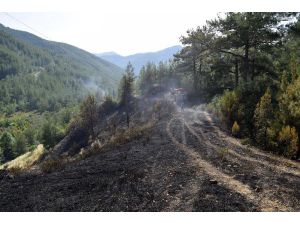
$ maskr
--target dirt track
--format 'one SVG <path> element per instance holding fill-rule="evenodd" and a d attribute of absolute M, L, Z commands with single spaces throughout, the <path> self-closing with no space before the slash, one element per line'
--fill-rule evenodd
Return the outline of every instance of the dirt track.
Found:
<path fill-rule="evenodd" d="M 200 107 L 194 110 L 188 109 L 174 114 L 171 119 L 160 121 L 152 131 L 150 140 L 142 139 L 130 142 L 120 148 L 107 151 L 79 162 L 68 165 L 64 170 L 45 175 L 26 175 L 12 179 L 6 178 L 0 181 L 0 211 L 300 211 L 300 165 L 294 162 L 264 153 L 256 149 L 243 146 L 236 140 L 226 135 L 216 127 L 208 114 Z M 227 150 L 223 155 L 219 154 L 223 148 Z"/>

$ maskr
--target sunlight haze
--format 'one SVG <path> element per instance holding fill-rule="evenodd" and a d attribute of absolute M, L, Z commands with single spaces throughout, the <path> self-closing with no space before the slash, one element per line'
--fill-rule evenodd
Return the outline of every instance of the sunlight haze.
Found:
<path fill-rule="evenodd" d="M 0 23 L 11 28 L 27 31 L 49 40 L 68 43 L 93 53 L 112 51 L 116 52 L 122 55 L 128 55 L 140 52 L 156 51 L 161 49 L 180 44 L 179 38 L 186 33 L 187 29 L 194 28 L 204 23 L 208 19 L 217 16 L 216 12 L 184 14 L 184 17 L 176 13 L 170 13 L 165 13 L 148 14 L 134 13 L 125 13 L 121 14 L 107 13 L 30 13 L 0 13 Z"/>

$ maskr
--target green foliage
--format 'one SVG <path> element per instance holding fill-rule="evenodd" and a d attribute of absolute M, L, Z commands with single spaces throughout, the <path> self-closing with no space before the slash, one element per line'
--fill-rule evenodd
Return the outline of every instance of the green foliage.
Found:
<path fill-rule="evenodd" d="M 56 126 L 55 125 L 52 121 L 48 121 L 50 122 L 47 122 L 43 125 L 42 130 L 41 136 L 42 142 L 46 148 L 53 148 L 63 137 L 63 132 Z"/>
<path fill-rule="evenodd" d="M 297 127 L 297 129 L 300 129 L 300 82 L 300 78 L 297 78 L 296 80 L 288 85 L 284 91 L 279 97 L 279 102 L 280 114 L 281 118 L 285 124 L 291 124 Z"/>
<path fill-rule="evenodd" d="M 68 127 L 71 120 L 77 113 L 79 107 L 74 107 L 70 108 L 64 108 L 57 112 L 45 112 L 41 114 L 30 112 L 32 113 L 15 113 L 9 117 L 5 116 L 0 117 L 0 138 L 3 133 L 7 132 L 11 134 L 15 140 L 13 147 L 13 158 L 17 157 L 22 154 L 26 152 L 34 150 L 38 144 L 43 143 L 48 147 L 53 147 L 64 135 L 67 127 Z M 0 151 L 0 158 L 3 158 L 2 151 Z M 46 135 L 47 131 L 49 136 Z M 47 125 L 48 127 L 48 131 L 47 130 Z"/>
<path fill-rule="evenodd" d="M 272 113 L 271 93 L 269 87 L 261 98 L 259 102 L 257 103 L 254 116 L 256 132 L 256 142 L 265 149 L 267 148 L 268 144 L 268 142 L 267 131 L 271 124 L 271 121 L 273 117 Z"/>
<path fill-rule="evenodd" d="M 295 128 L 288 125 L 288 126 L 283 127 L 278 136 L 278 140 L 280 144 L 280 148 L 282 149 L 284 155 L 289 158 L 294 158 L 299 150 L 299 143 L 298 134 Z"/>
<path fill-rule="evenodd" d="M 224 93 L 218 100 L 217 106 L 220 114 L 222 116 L 222 120 L 230 127 L 233 122 L 236 118 L 236 114 L 238 105 L 238 99 L 237 92 L 235 91 L 230 91 L 226 90 Z"/>
<path fill-rule="evenodd" d="M 180 53 L 175 56 L 177 64 L 175 69 L 184 75 L 186 81 L 193 87 L 194 93 L 205 100 L 212 100 L 208 107 L 226 124 L 228 129 L 236 136 L 239 127 L 238 135 L 267 149 L 282 154 L 289 150 L 280 150 L 283 141 L 279 141 L 278 137 L 283 128 L 289 125 L 295 127 L 295 133 L 289 135 L 294 136 L 300 132 L 300 86 L 299 71 L 300 54 L 297 50 L 300 46 L 299 19 L 295 13 L 260 13 L 245 12 L 241 13 L 225 13 L 225 16 L 209 21 L 202 27 L 188 31 L 186 36 L 182 37 L 181 41 L 184 46 Z M 299 151 L 296 157 L 300 156 Z M 282 21 L 287 21 L 283 25 Z"/>
<path fill-rule="evenodd" d="M 13 148 L 15 141 L 14 137 L 8 132 L 5 132 L 1 135 L 0 140 L 0 147 L 2 151 L 2 161 L 5 162 L 13 159 L 14 157 L 14 153 Z"/>
<path fill-rule="evenodd" d="M 175 62 L 160 62 L 157 67 L 157 65 L 149 62 L 146 65 L 141 68 L 139 76 L 137 82 L 137 87 L 142 95 L 153 94 L 157 93 L 157 91 L 162 91 L 169 87 L 171 87 L 178 84 L 180 80 L 176 71 L 175 70 Z"/>
<path fill-rule="evenodd" d="M 75 105 L 82 101 L 88 94 L 103 91 L 109 93 L 116 88 L 117 84 L 122 72 L 122 70 L 116 66 L 100 59 L 89 53 L 69 45 L 47 41 L 30 34 L 6 28 L 0 25 L 0 111 L 10 115 L 17 111 L 28 111 L 37 110 L 41 112 L 48 111 L 59 111 L 62 107 L 66 107 Z"/>
<path fill-rule="evenodd" d="M 16 155 L 21 155 L 25 153 L 27 149 L 27 140 L 25 135 L 21 133 L 17 135 L 15 139 L 14 151 Z"/>
<path fill-rule="evenodd" d="M 119 89 L 119 99 L 120 105 L 125 106 L 127 107 L 130 103 L 131 100 L 133 96 L 134 88 L 134 78 L 135 80 L 134 73 L 134 68 L 133 68 L 131 63 L 129 62 L 126 69 L 120 82 Z"/>
<path fill-rule="evenodd" d="M 81 121 L 82 128 L 84 128 L 84 129 L 88 135 L 92 135 L 93 139 L 95 137 L 96 133 L 96 127 L 98 119 L 97 106 L 96 101 L 94 96 L 90 95 L 82 102 L 80 109 L 80 114 L 79 114 Z"/>

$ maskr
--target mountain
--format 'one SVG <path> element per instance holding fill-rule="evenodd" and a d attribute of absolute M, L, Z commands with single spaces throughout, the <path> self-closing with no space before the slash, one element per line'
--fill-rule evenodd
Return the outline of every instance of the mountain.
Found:
<path fill-rule="evenodd" d="M 53 110 L 58 107 L 67 105 L 76 102 L 84 97 L 87 93 L 92 92 L 111 93 L 116 89 L 123 70 L 119 67 L 88 52 L 68 44 L 51 41 L 46 40 L 27 32 L 11 29 L 0 24 L 0 112 L 9 108 L 14 108 L 14 110 L 34 110 L 38 109 L 43 110 Z"/>
<path fill-rule="evenodd" d="M 125 68 L 128 62 L 130 61 L 133 65 L 135 69 L 135 73 L 138 74 L 142 66 L 146 64 L 147 62 L 158 63 L 161 61 L 166 61 L 172 58 L 174 54 L 181 50 L 182 46 L 178 45 L 176 45 L 156 52 L 140 53 L 135 54 L 127 56 L 122 56 L 114 52 L 99 53 L 95 55 L 101 58 L 115 64 L 122 68 Z"/>

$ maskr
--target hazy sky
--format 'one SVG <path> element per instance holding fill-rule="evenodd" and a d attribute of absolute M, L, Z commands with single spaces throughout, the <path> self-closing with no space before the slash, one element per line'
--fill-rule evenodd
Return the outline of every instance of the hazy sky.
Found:
<path fill-rule="evenodd" d="M 179 38 L 186 33 L 187 29 L 196 27 L 204 24 L 206 20 L 214 18 L 218 12 L 235 11 L 299 11 L 299 4 L 292 4 L 297 0 L 285 0 L 283 5 L 283 0 L 273 0 L 270 5 L 270 1 L 254 0 L 249 1 L 245 0 L 72 0 L 9 0 L 1 2 L 1 12 L 7 12 L 22 22 L 22 23 L 17 22 L 4 13 L 0 13 L 0 23 L 15 29 L 25 30 L 47 39 L 68 43 L 94 53 L 113 51 L 125 55 L 141 52 L 154 51 L 179 44 Z M 32 27 L 35 31 L 22 24 L 23 23 Z M 25 13 L 13 13 L 15 12 L 27 12 Z"/>
<path fill-rule="evenodd" d="M 206 20 L 217 16 L 216 12 L 181 14 L 169 12 L 165 13 L 120 13 L 116 14 L 108 13 L 95 13 L 8 13 L 0 13 L 0 22 L 6 26 L 17 29 L 25 30 L 48 39 L 71 44 L 94 53 L 110 51 L 114 51 L 121 54 L 126 55 L 138 52 L 154 51 L 174 45 L 180 44 L 179 38 L 186 33 L 187 29 L 194 28 L 198 25 L 204 24 Z M 23 23 L 21 23 L 13 19 L 10 15 Z M 25 24 L 33 28 L 33 30 L 25 26 Z"/>

